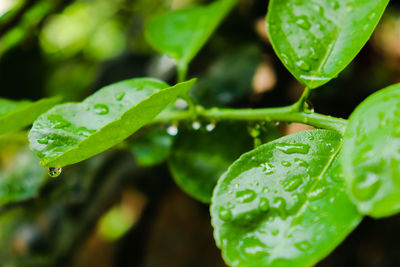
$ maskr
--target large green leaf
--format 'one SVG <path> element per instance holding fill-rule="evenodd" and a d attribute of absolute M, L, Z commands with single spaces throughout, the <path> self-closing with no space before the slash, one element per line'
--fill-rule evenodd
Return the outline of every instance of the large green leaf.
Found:
<path fill-rule="evenodd" d="M 144 125 L 148 123 L 168 105 L 179 96 L 188 92 L 195 80 L 182 83 L 172 87 L 161 81 L 148 78 L 138 78 L 120 82 L 106 87 L 97 92 L 80 103 L 67 103 L 55 107 L 35 121 L 29 136 L 31 148 L 41 159 L 42 164 L 49 167 L 60 167 L 79 162 L 106 150 L 122 141 Z"/>
<path fill-rule="evenodd" d="M 381 17 L 389 0 L 323 0 L 319 1 L 301 0 L 270 0 L 267 21 L 268 32 L 273 46 L 280 59 L 294 76 L 305 85 L 311 88 L 319 87 L 338 75 L 354 58 L 368 40 Z"/>
<path fill-rule="evenodd" d="M 246 125 L 220 122 L 211 132 L 203 131 L 186 130 L 179 134 L 175 142 L 169 161 L 170 170 L 175 181 L 186 193 L 198 200 L 206 203 L 210 202 L 213 190 L 216 184 L 218 179 L 239 156 L 253 148 L 253 140 L 246 130 Z"/>
<path fill-rule="evenodd" d="M 228 171 L 220 178 L 213 194 L 211 209 L 212 223 L 215 229 L 214 235 L 218 245 L 222 250 L 225 261 L 232 266 L 311 266 L 331 252 L 360 222 L 361 216 L 348 198 L 339 165 L 336 160 L 341 144 L 340 134 L 326 130 L 313 130 L 300 132 L 263 145 L 244 155 L 230 167 Z"/>
<path fill-rule="evenodd" d="M 174 11 L 153 18 L 147 23 L 145 31 L 146 38 L 151 45 L 158 51 L 167 55 L 176 60 L 181 67 L 187 66 L 213 33 L 224 18 L 238 1 L 236 0 L 219 0 L 207 6 L 201 7 L 195 7 L 187 9 Z"/>
<path fill-rule="evenodd" d="M 363 103 L 359 105 L 351 116 L 345 134 L 342 160 L 343 170 L 346 175 L 347 184 L 353 200 L 357 205 L 360 212 L 376 217 L 390 216 L 400 211 L 400 84 L 389 87 L 374 94 L 367 98 Z"/>
<path fill-rule="evenodd" d="M 16 131 L 29 125 L 40 115 L 48 110 L 60 101 L 62 99 L 59 97 L 49 98 L 40 100 L 36 102 L 24 101 L 14 101 L 0 98 L 0 134 Z"/>

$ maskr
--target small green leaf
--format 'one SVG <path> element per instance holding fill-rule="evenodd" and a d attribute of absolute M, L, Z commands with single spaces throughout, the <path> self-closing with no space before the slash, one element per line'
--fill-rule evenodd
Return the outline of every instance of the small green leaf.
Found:
<path fill-rule="evenodd" d="M 46 180 L 46 171 L 38 162 L 38 158 L 34 153 L 27 149 L 22 149 L 16 154 L 13 165 L 0 168 L 0 205 L 26 200 L 35 197 L 39 190 Z"/>
<path fill-rule="evenodd" d="M 326 0 L 320 1 L 298 0 L 270 0 L 267 18 L 267 26 L 272 45 L 282 62 L 297 79 L 305 85 L 311 88 L 319 87 L 338 75 L 355 57 L 368 40 L 380 19 L 390 0 Z"/>
<path fill-rule="evenodd" d="M 400 212 L 400 83 L 377 92 L 369 97 L 359 105 L 350 117 L 347 129 L 345 133 L 343 150 L 342 163 L 344 173 L 345 173 L 349 191 L 360 212 L 378 218 L 392 215 Z"/>
<path fill-rule="evenodd" d="M 169 56 L 177 61 L 179 66 L 186 67 L 213 33 L 224 18 L 234 6 L 238 0 L 219 0 L 207 6 L 201 7 L 195 7 L 187 9 L 174 11 L 153 18 L 147 23 L 145 31 L 146 39 L 156 50 Z"/>
<path fill-rule="evenodd" d="M 180 96 L 188 92 L 196 80 L 193 80 L 178 84 L 172 87 L 161 81 L 148 78 L 138 78 L 120 82 L 106 87 L 97 92 L 80 103 L 68 103 L 57 106 L 41 116 L 35 122 L 29 136 L 31 148 L 41 159 L 42 165 L 50 167 L 61 167 L 79 162 L 102 152 L 119 143 L 143 126 L 148 123 L 170 103 Z"/>
<path fill-rule="evenodd" d="M 186 193 L 198 200 L 205 203 L 209 203 L 211 199 L 212 193 L 218 179 L 239 156 L 253 148 L 253 140 L 246 130 L 246 125 L 241 124 L 223 123 L 222 122 L 217 124 L 211 132 L 205 130 L 191 131 L 186 130 L 179 134 L 175 142 L 169 162 L 170 170 L 175 181 Z"/>
<path fill-rule="evenodd" d="M 132 141 L 129 145 L 130 149 L 134 154 L 139 165 L 146 167 L 156 165 L 161 163 L 169 157 L 173 143 L 174 137 L 167 134 L 167 132 L 163 129 L 159 128 Z"/>
<path fill-rule="evenodd" d="M 361 217 L 347 196 L 339 165 L 336 159 L 341 145 L 341 138 L 338 133 L 327 130 L 314 130 L 300 132 L 263 145 L 244 155 L 230 167 L 226 173 L 220 178 L 213 194 L 211 209 L 212 223 L 215 229 L 214 235 L 218 245 L 222 250 L 225 261 L 232 266 L 312 266 L 332 251 L 360 222 Z"/>
<path fill-rule="evenodd" d="M 54 97 L 40 100 L 36 102 L 24 101 L 15 101 L 4 99 L 0 99 L 0 134 L 16 131 L 29 125 L 40 115 L 48 110 L 56 104 L 61 101 L 61 97 Z"/>

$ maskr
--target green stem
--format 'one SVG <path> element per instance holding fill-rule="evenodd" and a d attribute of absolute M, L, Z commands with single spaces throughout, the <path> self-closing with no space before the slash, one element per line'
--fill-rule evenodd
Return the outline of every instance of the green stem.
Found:
<path fill-rule="evenodd" d="M 209 120 L 231 120 L 254 121 L 266 121 L 294 122 L 306 124 L 319 128 L 334 130 L 343 134 L 347 124 L 346 120 L 329 116 L 311 112 L 298 111 L 297 103 L 291 106 L 276 108 L 248 109 L 219 109 L 221 108 L 204 109 L 200 107 L 197 110 L 197 117 Z M 157 117 L 153 122 L 166 122 L 188 120 L 193 120 L 193 114 L 189 111 L 174 111 L 176 112 L 165 113 L 161 116 Z"/>
<path fill-rule="evenodd" d="M 305 111 L 306 109 L 305 105 L 311 93 L 311 89 L 308 87 L 306 87 L 303 92 L 301 97 L 299 99 L 294 105 L 295 109 L 298 111 Z"/>

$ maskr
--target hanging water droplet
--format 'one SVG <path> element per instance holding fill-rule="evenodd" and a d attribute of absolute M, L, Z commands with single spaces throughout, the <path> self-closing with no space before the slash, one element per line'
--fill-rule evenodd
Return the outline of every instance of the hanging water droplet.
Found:
<path fill-rule="evenodd" d="M 117 94 L 116 95 L 115 97 L 117 101 L 122 101 L 125 95 L 125 92 L 121 92 Z"/>
<path fill-rule="evenodd" d="M 211 122 L 207 124 L 205 128 L 206 128 L 206 131 L 211 132 L 215 129 L 216 125 L 215 122 Z"/>
<path fill-rule="evenodd" d="M 94 110 L 97 115 L 105 115 L 109 113 L 109 109 L 107 105 L 103 104 L 97 104 L 95 105 L 94 106 Z"/>
<path fill-rule="evenodd" d="M 175 125 L 171 125 L 167 127 L 167 133 L 171 136 L 177 136 L 179 132 L 179 130 L 177 126 Z"/>
<path fill-rule="evenodd" d="M 311 68 L 309 64 L 303 60 L 300 60 L 296 62 L 296 66 L 300 68 L 301 70 L 306 72 L 310 71 Z"/>
<path fill-rule="evenodd" d="M 61 172 L 62 172 L 62 168 L 56 167 L 49 167 L 48 170 L 48 175 L 53 178 L 57 178 L 56 177 L 60 176 Z"/>
<path fill-rule="evenodd" d="M 298 17 L 296 21 L 296 24 L 300 27 L 306 30 L 309 30 L 311 26 L 311 25 L 307 17 L 305 16 L 300 16 L 302 17 Z"/>
<path fill-rule="evenodd" d="M 194 121 L 192 124 L 192 128 L 197 131 L 198 130 L 201 128 L 201 123 L 197 121 Z"/>
<path fill-rule="evenodd" d="M 308 99 L 305 103 L 305 108 L 304 112 L 305 112 L 309 114 L 314 113 L 314 108 L 312 104 Z"/>

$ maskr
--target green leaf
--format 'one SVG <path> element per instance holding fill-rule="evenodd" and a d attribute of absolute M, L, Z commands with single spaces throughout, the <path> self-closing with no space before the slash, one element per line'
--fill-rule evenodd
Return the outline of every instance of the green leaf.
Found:
<path fill-rule="evenodd" d="M 377 92 L 369 97 L 359 105 L 350 117 L 347 129 L 345 133 L 342 160 L 342 164 L 351 197 L 358 207 L 361 213 L 370 215 L 377 218 L 397 214 L 400 210 L 400 116 L 400 83 Z"/>
<path fill-rule="evenodd" d="M 217 124 L 212 132 L 204 131 L 185 130 L 180 133 L 175 141 L 169 161 L 169 167 L 172 175 L 175 181 L 187 194 L 200 201 L 206 203 L 210 202 L 213 190 L 219 178 L 239 156 L 253 148 L 253 140 L 246 130 L 246 124 L 220 123 Z M 212 127 L 214 125 L 208 124 Z"/>
<path fill-rule="evenodd" d="M 17 154 L 12 165 L 0 168 L 0 205 L 26 200 L 35 197 L 39 190 L 46 180 L 46 171 L 38 162 L 38 158 L 34 153 L 27 149 L 21 149 Z"/>
<path fill-rule="evenodd" d="M 61 101 L 61 97 L 54 97 L 40 100 L 36 102 L 24 101 L 14 101 L 0 98 L 0 135 L 5 133 L 12 132 L 16 131 L 29 125 L 35 120 L 38 116 L 47 111 L 56 104 Z"/>
<path fill-rule="evenodd" d="M 156 165 L 161 163 L 169 157 L 173 143 L 174 137 L 167 134 L 164 129 L 159 128 L 132 141 L 129 145 L 129 147 L 134 154 L 139 165 L 146 167 Z"/>
<path fill-rule="evenodd" d="M 381 17 L 390 0 L 334 0 L 330 1 L 288 0 L 270 0 L 267 18 L 267 26 L 272 45 L 282 62 L 299 81 L 310 88 L 319 87 L 338 75 L 355 57 L 368 40 Z"/>
<path fill-rule="evenodd" d="M 342 176 L 336 158 L 341 145 L 341 138 L 338 133 L 327 130 L 313 130 L 300 132 L 271 142 L 243 155 L 228 170 L 219 180 L 213 194 L 211 209 L 212 223 L 215 229 L 214 235 L 218 245 L 222 250 L 225 261 L 232 266 L 312 266 L 332 251 L 360 222 L 361 217 L 347 196 Z"/>
<path fill-rule="evenodd" d="M 148 78 L 138 78 L 120 82 L 106 87 L 97 92 L 80 103 L 68 103 L 56 106 L 37 120 L 34 124 L 29 136 L 31 148 L 41 159 L 42 165 L 50 167 L 61 167 L 79 162 L 106 150 L 119 143 L 149 122 L 169 104 L 181 95 L 187 93 L 196 80 L 192 80 L 170 87 L 162 81 Z"/>
<path fill-rule="evenodd" d="M 174 11 L 155 17 L 148 21 L 145 30 L 145 35 L 148 42 L 152 46 L 158 51 L 169 56 L 177 61 L 179 66 L 185 68 L 199 51 L 213 33 L 224 18 L 236 4 L 237 0 L 219 0 L 207 6 L 201 7 L 195 7 L 187 9 Z"/>

